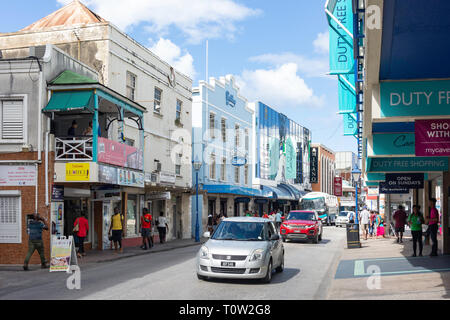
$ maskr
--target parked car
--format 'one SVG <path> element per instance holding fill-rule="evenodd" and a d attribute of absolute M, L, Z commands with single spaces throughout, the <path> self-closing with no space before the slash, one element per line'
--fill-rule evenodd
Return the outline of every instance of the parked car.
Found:
<path fill-rule="evenodd" d="M 285 220 L 281 225 L 280 232 L 283 242 L 289 239 L 313 240 L 313 243 L 317 243 L 322 240 L 323 228 L 321 219 L 318 216 L 317 212 L 312 210 L 296 210 L 294 211 L 290 211 Z"/>
<path fill-rule="evenodd" d="M 341 211 L 336 219 L 336 227 L 346 227 L 346 224 L 349 223 L 349 218 L 351 213 L 355 214 L 354 213 L 353 211 Z"/>
<path fill-rule="evenodd" d="M 197 277 L 202 280 L 210 278 L 260 279 L 267 284 L 271 281 L 273 271 L 282 272 L 284 268 L 284 247 L 280 237 L 272 221 L 266 218 L 244 217 L 225 218 L 218 226 L 210 238 L 200 249 L 197 255 Z M 210 237 L 209 232 L 205 232 L 204 237 Z"/>

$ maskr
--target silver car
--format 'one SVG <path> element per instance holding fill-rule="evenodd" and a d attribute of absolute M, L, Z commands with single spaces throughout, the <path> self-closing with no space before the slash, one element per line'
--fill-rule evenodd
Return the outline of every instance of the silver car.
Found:
<path fill-rule="evenodd" d="M 341 211 L 337 217 L 335 223 L 336 227 L 346 227 L 347 223 L 349 223 L 349 217 L 351 213 L 355 214 L 354 213 L 353 211 Z"/>
<path fill-rule="evenodd" d="M 273 271 L 282 272 L 284 268 L 284 247 L 278 232 L 271 220 L 263 218 L 245 217 L 225 218 L 218 226 L 210 238 L 200 249 L 197 255 L 197 275 L 199 279 L 204 280 L 208 278 L 260 279 L 267 284 L 271 281 Z M 204 236 L 209 237 L 209 233 L 207 231 Z"/>

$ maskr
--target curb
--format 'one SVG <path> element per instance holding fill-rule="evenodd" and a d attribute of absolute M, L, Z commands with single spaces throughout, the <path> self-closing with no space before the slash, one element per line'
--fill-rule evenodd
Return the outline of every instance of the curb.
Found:
<path fill-rule="evenodd" d="M 148 250 L 147 250 L 140 252 L 132 253 L 134 254 L 122 255 L 123 256 L 117 255 L 116 257 L 99 261 L 97 261 L 87 262 L 86 265 L 90 264 L 99 263 L 111 262 L 128 258 L 145 255 L 148 254 L 156 253 L 169 251 L 181 248 L 185 248 L 203 244 L 202 240 L 200 243 L 192 243 L 180 246 L 174 247 L 169 247 L 160 249 Z"/>

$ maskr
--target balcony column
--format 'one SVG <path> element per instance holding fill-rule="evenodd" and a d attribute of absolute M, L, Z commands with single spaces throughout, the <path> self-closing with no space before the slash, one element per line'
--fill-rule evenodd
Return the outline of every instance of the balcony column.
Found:
<path fill-rule="evenodd" d="M 97 162 L 97 157 L 98 137 L 98 131 L 99 126 L 98 121 L 98 96 L 96 92 L 96 90 L 94 90 L 94 114 L 92 123 L 93 125 L 92 132 L 93 130 L 93 144 L 92 157 L 94 162 Z"/>
<path fill-rule="evenodd" d="M 121 105 L 119 108 L 118 126 L 118 141 L 122 143 L 124 138 L 124 113 L 123 108 Z"/>

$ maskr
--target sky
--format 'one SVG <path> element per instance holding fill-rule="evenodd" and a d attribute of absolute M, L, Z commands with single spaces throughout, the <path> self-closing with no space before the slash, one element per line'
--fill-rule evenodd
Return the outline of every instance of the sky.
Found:
<path fill-rule="evenodd" d="M 338 82 L 336 77 L 325 75 L 328 71 L 328 25 L 324 10 L 325 0 L 114 0 L 80 0 L 89 8 L 115 25 L 179 70 L 192 78 L 194 87 L 206 77 L 206 41 L 208 41 L 208 77 L 217 77 L 233 74 L 243 96 L 250 101 L 261 101 L 311 130 L 313 142 L 322 144 L 336 151 L 357 151 L 357 143 L 354 137 L 343 136 L 342 116 L 338 115 Z M 19 30 L 60 8 L 72 0 L 20 0 L 12 1 L 0 0 L 7 3 L 0 14 L 0 32 L 11 32 Z"/>

